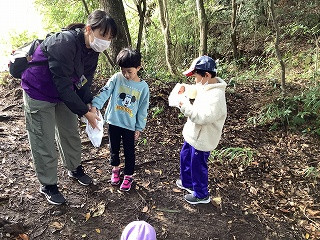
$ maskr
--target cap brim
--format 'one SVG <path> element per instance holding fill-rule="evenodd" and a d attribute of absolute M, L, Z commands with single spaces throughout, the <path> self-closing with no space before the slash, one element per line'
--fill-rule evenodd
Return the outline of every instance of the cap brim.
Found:
<path fill-rule="evenodd" d="M 184 74 L 184 75 L 188 77 L 193 75 L 194 68 L 190 68 L 182 73 Z"/>

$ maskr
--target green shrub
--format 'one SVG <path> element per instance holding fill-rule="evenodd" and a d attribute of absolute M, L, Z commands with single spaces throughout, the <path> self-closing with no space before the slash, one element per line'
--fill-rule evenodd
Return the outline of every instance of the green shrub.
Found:
<path fill-rule="evenodd" d="M 232 147 L 228 148 L 223 148 L 219 150 L 213 150 L 210 156 L 208 161 L 213 162 L 214 159 L 218 159 L 220 161 L 227 161 L 234 162 L 234 163 L 246 166 L 250 165 L 254 158 L 255 151 L 250 148 Z"/>
<path fill-rule="evenodd" d="M 258 116 L 252 117 L 247 120 L 254 125 L 265 125 L 270 124 L 272 129 L 276 128 L 279 126 L 286 126 L 290 128 L 296 129 L 300 129 L 306 133 L 315 133 L 320 135 L 320 86 L 318 83 L 315 87 L 311 87 L 303 91 L 300 95 L 296 96 L 290 96 L 283 98 L 278 98 L 273 102 L 267 105 L 263 108 Z"/>

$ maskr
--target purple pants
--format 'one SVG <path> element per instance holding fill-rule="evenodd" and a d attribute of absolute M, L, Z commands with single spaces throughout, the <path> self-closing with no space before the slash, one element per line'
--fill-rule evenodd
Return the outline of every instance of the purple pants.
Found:
<path fill-rule="evenodd" d="M 200 198 L 204 198 L 209 195 L 208 190 L 208 168 L 207 161 L 210 155 L 210 151 L 200 151 L 196 149 L 189 144 L 185 141 L 182 147 L 180 154 L 180 176 L 183 186 L 187 188 L 192 188 L 194 192 L 195 197 Z"/>

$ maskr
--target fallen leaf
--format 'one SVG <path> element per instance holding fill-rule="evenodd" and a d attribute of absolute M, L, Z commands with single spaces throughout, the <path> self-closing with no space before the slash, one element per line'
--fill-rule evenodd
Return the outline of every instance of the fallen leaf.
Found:
<path fill-rule="evenodd" d="M 146 181 L 148 182 L 143 182 L 142 185 L 145 189 L 146 188 L 150 185 L 150 181 Z"/>
<path fill-rule="evenodd" d="M 29 240 L 29 237 L 25 234 L 19 234 L 19 237 L 23 240 Z"/>
<path fill-rule="evenodd" d="M 222 201 L 221 197 L 215 197 L 217 198 L 213 198 L 212 201 L 215 205 L 221 205 Z"/>
<path fill-rule="evenodd" d="M 100 235 L 101 231 L 101 230 L 97 228 L 98 229 L 95 229 L 97 233 L 99 233 Z"/>
<path fill-rule="evenodd" d="M 151 172 L 151 171 L 147 169 L 145 169 L 145 173 L 149 174 L 150 176 Z"/>
<path fill-rule="evenodd" d="M 309 233 L 306 233 L 305 235 L 305 239 L 309 239 L 310 236 Z"/>
<path fill-rule="evenodd" d="M 82 234 L 81 236 L 82 238 L 86 238 L 88 236 L 86 234 Z"/>
<path fill-rule="evenodd" d="M 52 227 L 53 227 L 58 230 L 61 230 L 64 226 L 62 223 L 58 222 L 53 222 L 49 225 Z"/>
<path fill-rule="evenodd" d="M 307 211 L 309 215 L 314 217 L 315 216 L 319 215 L 320 213 L 320 211 L 316 210 L 308 209 L 305 211 Z"/>
<path fill-rule="evenodd" d="M 162 170 L 154 170 L 155 172 L 160 174 L 161 176 L 162 174 Z"/>
<path fill-rule="evenodd" d="M 148 206 L 145 206 L 142 210 L 143 213 L 146 213 L 148 210 Z"/>
<path fill-rule="evenodd" d="M 259 190 L 251 186 L 250 188 L 250 192 L 255 195 L 257 195 L 258 191 Z"/>
<path fill-rule="evenodd" d="M 86 212 L 85 218 L 87 222 L 91 216 L 90 212 L 89 212 L 87 214 Z"/>
<path fill-rule="evenodd" d="M 105 204 L 103 201 L 101 202 L 95 207 L 90 209 L 92 213 L 92 217 L 95 217 L 100 216 L 104 213 L 105 209 Z"/>
<path fill-rule="evenodd" d="M 177 193 L 181 193 L 183 191 L 179 190 L 181 189 L 173 188 L 173 192 Z"/>

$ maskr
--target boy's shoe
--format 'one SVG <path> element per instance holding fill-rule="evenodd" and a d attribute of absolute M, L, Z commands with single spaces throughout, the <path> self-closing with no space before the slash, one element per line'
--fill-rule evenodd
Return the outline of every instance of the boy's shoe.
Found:
<path fill-rule="evenodd" d="M 120 168 L 116 169 L 112 169 L 111 184 L 114 185 L 118 185 L 120 182 Z"/>
<path fill-rule="evenodd" d="M 45 185 L 41 186 L 39 191 L 45 196 L 48 202 L 52 204 L 59 205 L 63 204 L 66 201 L 64 197 L 59 191 L 57 185 Z"/>
<path fill-rule="evenodd" d="M 181 179 L 177 179 L 176 181 L 176 185 L 181 189 L 188 191 L 189 193 L 193 193 L 193 189 L 191 188 L 187 188 L 182 185 L 182 180 Z"/>
<path fill-rule="evenodd" d="M 202 198 L 202 199 L 196 197 L 192 194 L 188 194 L 184 196 L 185 199 L 188 203 L 193 204 L 209 203 L 210 202 L 210 198 L 208 195 L 206 198 Z"/>
<path fill-rule="evenodd" d="M 72 171 L 68 171 L 68 176 L 69 176 L 78 180 L 79 183 L 85 186 L 87 186 L 91 184 L 92 182 L 92 178 L 90 177 L 85 173 L 82 165 L 80 165 L 75 169 L 77 170 Z"/>
<path fill-rule="evenodd" d="M 125 191 L 129 191 L 131 189 L 132 181 L 133 183 L 133 178 L 130 176 L 126 175 L 125 174 L 124 179 L 120 187 L 120 190 Z"/>

